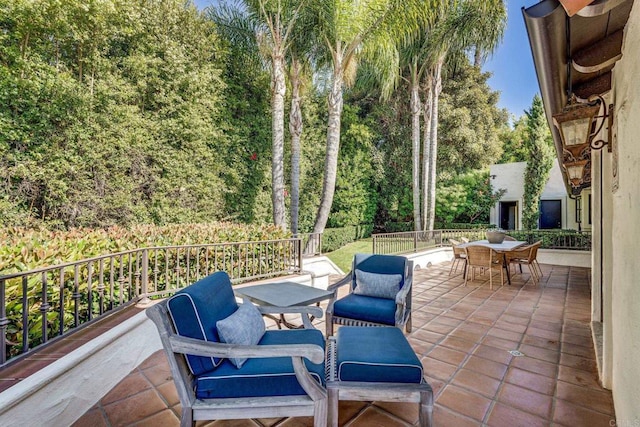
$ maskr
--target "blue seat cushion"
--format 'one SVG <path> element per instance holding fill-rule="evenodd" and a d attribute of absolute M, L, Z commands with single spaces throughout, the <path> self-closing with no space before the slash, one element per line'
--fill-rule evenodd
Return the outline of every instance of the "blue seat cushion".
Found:
<path fill-rule="evenodd" d="M 334 316 L 390 325 L 395 325 L 395 318 L 396 304 L 394 299 L 381 298 L 359 295 L 352 293 L 338 300 L 334 303 L 333 312 Z"/>
<path fill-rule="evenodd" d="M 345 381 L 406 383 L 421 383 L 423 375 L 423 369 L 420 361 L 400 329 L 393 327 L 350 327 L 344 326 L 338 329 L 336 341 L 337 349 L 337 360 L 338 380 Z"/>
<path fill-rule="evenodd" d="M 239 370 L 229 360 L 225 360 L 214 370 L 197 376 L 195 380 L 196 396 L 201 399 L 210 398 L 229 398 L 302 395 L 306 394 L 298 382 L 293 369 L 292 359 L 288 357 L 278 357 L 276 358 L 249 358 Z M 307 344 L 315 344 L 324 348 L 324 337 L 320 331 L 313 329 L 305 330 L 284 330 L 266 331 L 258 345 Z M 314 364 L 305 359 L 305 364 L 310 373 L 320 384 L 324 384 L 325 378 L 324 363 Z"/>
<path fill-rule="evenodd" d="M 178 292 L 168 300 L 167 306 L 177 334 L 181 336 L 213 342 L 221 342 L 215 323 L 228 317 L 236 311 L 238 307 L 229 277 L 226 272 L 217 272 L 202 279 Z M 210 357 L 187 355 L 187 363 L 191 372 L 195 375 L 210 371 L 220 364 L 222 359 Z"/>
<path fill-rule="evenodd" d="M 401 256 L 372 254 L 361 254 L 359 253 L 354 255 L 354 270 L 357 269 L 365 272 L 379 274 L 386 274 L 393 275 L 398 274 L 402 276 L 402 279 L 399 285 L 400 290 L 404 285 L 405 269 L 407 262 L 407 258 Z M 355 276 L 352 285 L 354 289 L 356 286 Z"/>

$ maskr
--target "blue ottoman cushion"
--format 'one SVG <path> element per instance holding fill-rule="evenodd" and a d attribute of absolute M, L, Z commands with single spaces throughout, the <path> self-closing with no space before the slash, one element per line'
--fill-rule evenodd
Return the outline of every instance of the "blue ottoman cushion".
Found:
<path fill-rule="evenodd" d="M 383 382 L 398 383 L 421 383 L 423 375 L 423 368 L 418 358 L 400 329 L 393 327 L 352 327 L 344 326 L 338 329 L 336 341 L 337 351 L 337 375 L 339 381 Z"/>
<path fill-rule="evenodd" d="M 302 395 L 307 394 L 298 382 L 293 369 L 292 359 L 287 356 L 277 358 L 249 358 L 241 368 L 236 368 L 229 360 L 225 360 L 214 370 L 197 376 L 195 380 L 196 396 L 201 399 L 275 396 Z M 299 344 L 315 344 L 321 346 L 324 350 L 324 337 L 320 331 L 313 329 L 306 330 L 266 331 L 258 345 Z M 305 359 L 304 362 L 311 375 L 322 385 L 325 380 L 325 372 L 324 363 L 314 364 Z"/>
<path fill-rule="evenodd" d="M 200 280 L 177 293 L 168 300 L 167 306 L 177 334 L 181 336 L 213 342 L 221 342 L 217 329 L 216 322 L 228 317 L 236 311 L 238 307 L 229 277 L 226 272 L 217 272 Z M 191 372 L 195 375 L 210 371 L 220 364 L 222 360 L 218 358 L 187 355 L 187 363 Z"/>
<path fill-rule="evenodd" d="M 343 298 L 336 301 L 333 308 L 333 316 L 342 317 L 383 324 L 395 325 L 395 317 L 396 305 L 395 300 L 391 299 L 381 298 L 355 294 L 351 293 Z"/>

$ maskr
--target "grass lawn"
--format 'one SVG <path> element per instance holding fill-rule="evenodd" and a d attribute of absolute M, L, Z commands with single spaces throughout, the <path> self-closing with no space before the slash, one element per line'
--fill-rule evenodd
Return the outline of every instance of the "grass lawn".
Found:
<path fill-rule="evenodd" d="M 340 268 L 343 272 L 348 273 L 351 269 L 352 260 L 355 253 L 372 253 L 373 248 L 372 245 L 372 238 L 357 241 L 346 245 L 335 251 L 324 254 Z"/>

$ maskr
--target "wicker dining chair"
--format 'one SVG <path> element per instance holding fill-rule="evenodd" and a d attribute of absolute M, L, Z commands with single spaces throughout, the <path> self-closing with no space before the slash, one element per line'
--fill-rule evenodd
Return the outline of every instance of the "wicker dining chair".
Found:
<path fill-rule="evenodd" d="M 460 262 L 464 262 L 466 258 L 465 249 L 458 246 L 462 243 L 453 239 L 449 239 L 449 243 L 450 243 L 452 247 L 453 255 L 452 263 L 449 275 L 450 275 L 454 272 L 457 272 Z"/>
<path fill-rule="evenodd" d="M 519 265 L 520 269 L 520 273 L 522 273 L 522 265 L 527 265 L 531 274 L 532 281 L 537 285 L 542 275 L 542 271 L 537 261 L 537 251 L 542 242 L 538 241 L 533 244 L 505 252 L 507 266 L 509 269 L 511 265 Z"/>
<path fill-rule="evenodd" d="M 497 267 L 500 271 L 501 281 L 501 285 L 504 285 L 504 266 L 505 259 L 503 254 L 495 251 L 488 247 L 480 245 L 473 245 L 465 247 L 466 259 L 466 270 L 464 286 L 466 286 L 470 271 L 471 270 L 472 277 L 471 280 L 475 280 L 475 268 L 481 268 L 489 271 L 490 289 L 493 289 L 493 269 Z"/>

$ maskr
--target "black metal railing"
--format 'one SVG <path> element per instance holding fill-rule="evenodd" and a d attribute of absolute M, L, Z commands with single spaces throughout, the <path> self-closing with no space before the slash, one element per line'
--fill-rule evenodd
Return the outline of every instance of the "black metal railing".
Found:
<path fill-rule="evenodd" d="M 406 232 L 376 234 L 372 235 L 373 243 L 373 253 L 378 254 L 397 254 L 415 252 L 437 247 L 442 246 L 443 242 L 443 234 L 441 230 L 436 230 L 432 231 Z"/>
<path fill-rule="evenodd" d="M 94 322 L 104 315 L 109 314 L 146 298 L 169 295 L 215 271 L 226 271 L 234 282 L 238 282 L 302 272 L 302 240 L 298 238 L 277 240 L 142 248 L 23 272 L 0 275 L 0 367 L 12 361 L 21 359 L 34 349 L 52 342 Z"/>
<path fill-rule="evenodd" d="M 445 229 L 441 230 L 376 234 L 372 235 L 373 241 L 373 252 L 379 254 L 395 254 L 416 252 L 436 247 L 450 245 L 449 239 L 461 240 L 465 238 L 471 241 L 486 239 L 485 234 L 488 229 Z M 543 249 L 564 249 L 584 251 L 591 250 L 591 233 L 559 230 L 536 230 L 526 231 L 515 230 L 506 232 L 517 240 L 533 243 L 541 239 Z"/>

